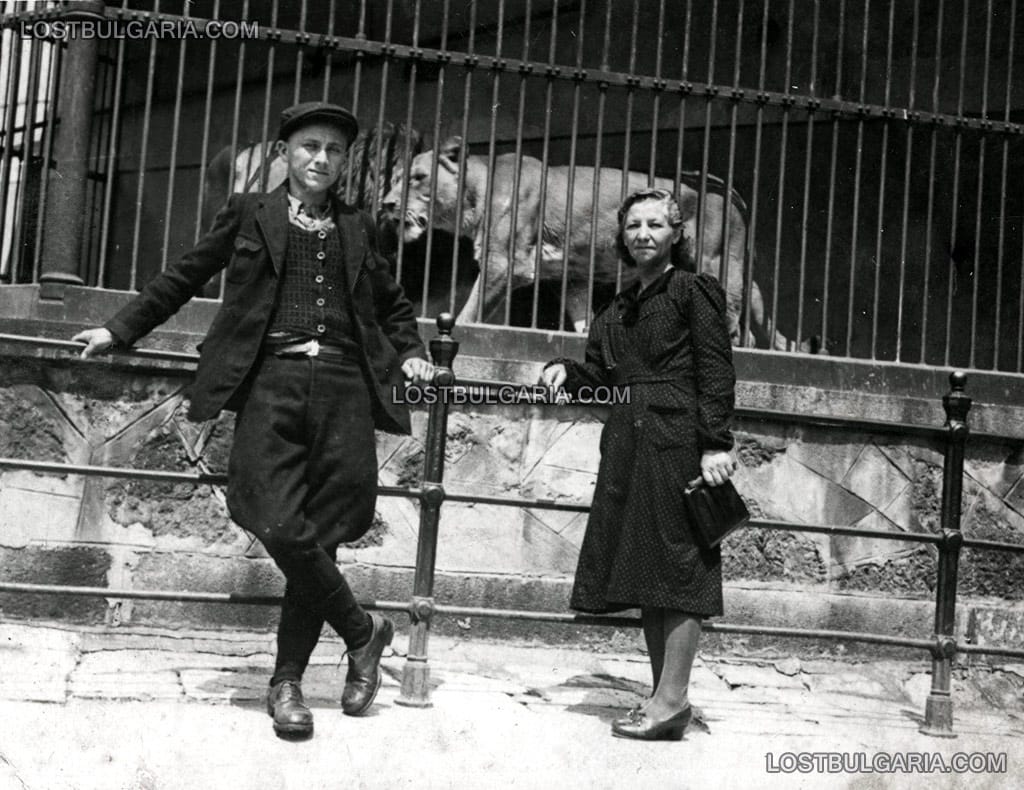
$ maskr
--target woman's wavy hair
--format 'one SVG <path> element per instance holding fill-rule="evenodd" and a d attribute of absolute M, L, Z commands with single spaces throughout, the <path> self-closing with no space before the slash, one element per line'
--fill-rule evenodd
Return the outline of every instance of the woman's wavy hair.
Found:
<path fill-rule="evenodd" d="M 617 213 L 618 229 L 615 242 L 617 251 L 620 258 L 627 266 L 633 267 L 637 264 L 629 252 L 624 239 L 624 220 L 629 210 L 634 204 L 647 200 L 654 200 L 666 203 L 666 212 L 669 223 L 673 228 L 681 228 L 683 224 L 682 213 L 680 207 L 673 194 L 669 190 L 657 188 L 644 188 L 633 192 L 627 196 L 619 208 Z M 685 236 L 681 233 L 679 241 L 672 246 L 670 259 L 673 266 L 682 268 L 686 266 L 688 257 L 684 249 Z"/>

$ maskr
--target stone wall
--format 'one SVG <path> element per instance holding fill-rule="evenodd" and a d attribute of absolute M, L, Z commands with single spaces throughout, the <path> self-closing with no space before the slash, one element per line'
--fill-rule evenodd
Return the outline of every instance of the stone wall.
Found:
<path fill-rule="evenodd" d="M 229 520 L 220 486 L 7 470 L 0 473 L 0 550 L 4 580 L 122 588 L 274 594 L 281 591 L 280 576 L 258 544 Z M 121 361 L 84 363 L 54 354 L 7 351 L 0 363 L 0 456 L 141 469 L 223 473 L 233 430 L 229 415 L 201 426 L 184 417 L 188 368 Z M 910 542 L 750 528 L 728 539 L 725 551 L 726 622 L 864 630 L 926 637 L 931 633 L 936 564 L 934 547 Z M 938 441 L 748 418 L 737 421 L 738 487 L 757 519 L 931 533 L 938 530 L 943 456 Z M 437 597 L 446 604 L 564 611 L 586 516 L 578 513 L 449 502 L 443 508 L 438 553 Z M 445 481 L 448 492 L 589 503 L 595 480 L 602 409 L 582 407 L 478 406 L 452 409 L 448 434 Z M 272 628 L 275 614 L 265 607 L 0 594 L 4 616 L 168 626 Z M 1024 544 L 1024 453 L 1020 439 L 971 438 L 968 448 L 961 523 L 967 536 Z M 1021 555 L 966 550 L 960 564 L 958 631 L 972 641 L 1024 645 L 1021 597 L 1024 560 Z M 403 497 L 381 497 L 374 529 L 358 544 L 345 548 L 339 558 L 364 597 L 404 602 L 411 594 L 418 525 L 418 504 Z M 381 484 L 415 486 L 421 477 L 426 412 L 414 411 L 412 437 L 378 435 Z M 494 634 L 508 624 L 457 619 L 439 628 Z M 529 626 L 530 634 L 573 639 L 578 629 Z M 749 382 L 740 387 L 741 402 L 755 398 Z"/>

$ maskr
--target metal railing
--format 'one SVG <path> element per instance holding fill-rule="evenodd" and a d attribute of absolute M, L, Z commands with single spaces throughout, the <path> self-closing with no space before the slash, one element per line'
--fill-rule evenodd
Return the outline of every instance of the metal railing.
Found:
<path fill-rule="evenodd" d="M 965 448 L 971 399 L 965 394 L 966 374 L 957 371 L 950 375 L 951 391 L 943 397 L 947 425 L 927 431 L 943 438 L 945 447 L 942 486 L 940 530 L 936 533 L 870 529 L 841 525 L 800 524 L 760 519 L 751 521 L 752 528 L 862 537 L 935 545 L 938 553 L 933 638 L 927 639 L 863 632 L 718 623 L 706 623 L 705 630 L 712 633 L 743 634 L 835 640 L 925 650 L 932 656 L 932 685 L 925 709 L 924 734 L 953 737 L 952 664 L 958 653 L 1024 658 L 1024 649 L 1006 646 L 961 644 L 955 638 L 956 595 L 960 552 L 964 549 L 1024 553 L 1024 545 L 988 540 L 964 539 L 959 526 Z M 418 707 L 430 705 L 429 631 L 435 615 L 488 617 L 581 625 L 638 626 L 636 618 L 446 605 L 435 601 L 434 580 L 441 511 L 444 502 L 469 502 L 587 513 L 590 507 L 539 499 L 483 496 L 447 492 L 443 483 L 449 397 L 431 398 L 424 447 L 423 479 L 418 487 L 381 486 L 380 495 L 416 498 L 422 503 L 411 601 L 407 602 L 363 600 L 366 607 L 409 614 L 411 625 L 409 646 L 398 703 Z M 0 582 L 0 592 L 193 602 L 262 605 L 279 603 L 278 596 L 163 590 L 142 590 Z M 0 469 L 20 469 L 53 474 L 72 474 L 224 486 L 228 478 L 222 474 L 175 472 L 35 461 L 21 458 L 0 458 Z M 438 318 L 439 335 L 430 341 L 430 352 L 438 369 L 433 385 L 444 390 L 462 386 L 487 387 L 498 383 L 475 381 L 457 382 L 452 368 L 460 345 L 450 336 L 455 322 L 449 314 Z M 0 341 L 38 344 L 53 349 L 78 350 L 81 346 L 72 342 L 6 335 Z M 848 420 L 846 426 L 901 433 L 901 426 Z M 152 359 L 168 353 L 131 351 Z M 787 415 L 771 412 L 769 418 L 785 420 Z M 175 355 L 180 360 L 195 355 Z"/>
<path fill-rule="evenodd" d="M 117 25 L 248 23 L 249 33 L 232 38 L 74 39 L 55 47 L 54 25 L 68 9 L 23 1 L 4 5 L 0 95 L 0 283 L 40 283 L 43 296 L 57 299 L 67 283 L 134 291 L 195 241 L 230 190 L 272 186 L 269 149 L 278 110 L 297 100 L 328 99 L 351 106 L 367 130 L 343 179 L 346 196 L 375 212 L 391 179 L 429 140 L 436 153 L 447 136 L 464 141 L 448 165 L 460 173 L 453 190 L 437 190 L 447 170 L 431 158 L 428 206 L 453 191 L 451 211 L 428 212 L 426 232 L 414 242 L 399 233 L 407 210 L 420 211 L 404 179 L 385 227 L 397 236 L 394 268 L 424 316 L 463 310 L 459 320 L 571 331 L 631 273 L 607 253 L 609 209 L 637 182 L 671 182 L 683 198 L 693 265 L 713 271 L 727 287 L 738 342 L 776 349 L 825 350 L 836 356 L 1024 373 L 1024 234 L 1022 197 L 1007 186 L 1024 178 L 1024 124 L 1015 105 L 1020 60 L 1018 0 L 898 0 L 894 2 L 795 0 L 628 0 L 360 1 L 357 14 L 337 14 L 334 3 L 200 0 L 96 0 L 75 5 Z M 455 228 L 479 244 L 479 275 L 462 246 L 447 234 Z M 464 178 L 468 166 L 489 171 L 483 184 Z M 156 73 L 177 74 L 172 91 L 159 87 Z M 466 308 L 472 284 L 488 296 Z M 464 211 L 468 195 L 480 213 Z"/>

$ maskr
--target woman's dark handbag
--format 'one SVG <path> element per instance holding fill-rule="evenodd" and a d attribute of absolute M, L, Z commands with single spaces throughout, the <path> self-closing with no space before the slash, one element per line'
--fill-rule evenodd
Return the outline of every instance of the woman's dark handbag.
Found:
<path fill-rule="evenodd" d="M 747 523 L 750 517 L 748 509 L 730 479 L 721 485 L 708 486 L 701 476 L 689 482 L 683 496 L 694 528 L 694 536 L 697 543 L 707 549 L 714 548 L 727 536 Z"/>

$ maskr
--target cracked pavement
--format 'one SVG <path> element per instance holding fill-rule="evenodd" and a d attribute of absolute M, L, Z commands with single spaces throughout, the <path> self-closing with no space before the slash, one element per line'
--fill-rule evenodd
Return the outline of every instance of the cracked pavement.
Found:
<path fill-rule="evenodd" d="M 610 722 L 649 694 L 649 667 L 642 653 L 605 653 L 548 646 L 430 637 L 432 708 L 408 708 L 397 704 L 407 639 L 400 634 L 383 662 L 384 686 L 368 717 L 343 717 L 337 704 L 345 669 L 342 644 L 327 638 L 318 649 L 303 686 L 315 717 L 315 737 L 299 743 L 276 739 L 262 703 L 274 651 L 272 634 L 76 627 L 0 621 L 0 697 L 5 715 L 0 733 L 0 790 L 172 790 L 178 788 L 261 789 L 514 787 L 518 788 L 705 787 L 1017 787 L 1024 781 L 1024 760 L 1015 749 L 1024 733 L 1024 665 L 1007 663 L 956 670 L 954 681 L 955 739 L 932 738 L 918 733 L 930 684 L 928 661 L 859 661 L 774 655 L 701 655 L 694 669 L 690 696 L 699 714 L 681 743 L 642 743 L 609 737 Z M 804 752 L 940 754 L 945 760 L 957 752 L 1006 753 L 1006 773 L 827 773 L 778 770 L 779 754 Z"/>

